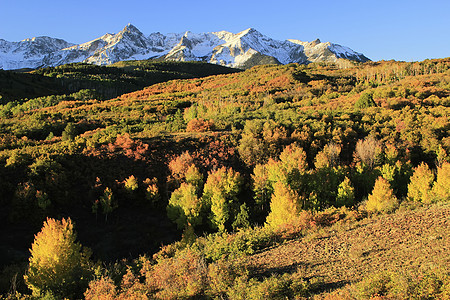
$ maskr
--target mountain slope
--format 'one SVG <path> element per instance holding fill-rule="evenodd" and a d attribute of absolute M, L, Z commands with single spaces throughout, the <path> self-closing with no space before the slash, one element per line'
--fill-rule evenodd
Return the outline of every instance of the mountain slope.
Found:
<path fill-rule="evenodd" d="M 243 72 L 198 79 L 174 80 L 105 101 L 82 97 L 52 97 L 0 106 L 0 237 L 0 293 L 8 293 L 13 275 L 26 288 L 22 275 L 17 276 L 16 268 L 3 266 L 7 264 L 27 265 L 30 245 L 46 217 L 65 216 L 74 220 L 81 244 L 92 249 L 94 261 L 103 260 L 98 265 L 117 266 L 117 283 L 125 282 L 130 276 L 120 279 L 127 268 L 136 274 L 136 284 L 147 283 L 140 268 L 161 273 L 148 273 L 147 279 L 169 278 L 159 281 L 162 286 L 114 285 L 109 290 L 146 291 L 148 298 L 156 298 L 155 293 L 174 291 L 180 294 L 187 290 L 177 282 L 188 283 L 196 269 L 212 280 L 191 297 L 198 299 L 211 291 L 211 298 L 244 299 L 289 299 L 285 293 L 306 285 L 323 280 L 322 290 L 347 282 L 346 275 L 356 281 L 365 275 L 358 271 L 382 270 L 397 253 L 394 267 L 416 263 L 428 268 L 427 262 L 448 266 L 448 214 L 430 214 L 427 220 L 413 216 L 420 211 L 404 212 L 408 203 L 406 198 L 411 169 L 425 162 L 438 174 L 436 148 L 442 153 L 449 153 L 450 141 L 448 132 L 450 110 L 447 106 L 450 58 L 417 63 L 387 62 L 363 64 L 340 70 L 331 65 L 311 64 L 307 66 L 295 64 L 258 66 Z M 242 185 L 233 197 L 227 225 L 228 232 L 237 231 L 234 235 L 217 234 L 205 236 L 209 229 L 210 219 L 205 214 L 196 232 L 206 242 L 180 252 L 176 257 L 137 265 L 124 265 L 139 257 L 150 257 L 161 245 L 181 238 L 181 231 L 168 219 L 166 207 L 178 187 L 169 165 L 188 152 L 198 169 L 202 186 L 214 170 L 231 168 L 242 175 Z M 270 210 L 268 197 L 258 202 L 252 164 L 260 164 L 285 180 L 284 164 L 297 160 L 289 155 L 285 161 L 279 153 L 296 145 L 304 149 L 305 173 L 300 176 L 290 176 L 289 181 L 296 180 L 296 197 L 313 210 L 302 215 L 299 231 L 280 233 L 249 229 L 238 232 L 233 225 L 241 217 L 250 224 L 263 225 Z M 340 204 L 335 196 L 348 175 L 357 207 L 370 194 L 375 178 L 387 168 L 395 172 L 393 183 L 398 200 L 402 200 L 402 220 L 394 221 L 397 214 L 357 221 L 362 216 L 346 209 L 317 210 Z M 354 153 L 356 145 L 375 132 L 382 152 L 372 169 L 362 167 Z M 102 70 L 115 68 L 81 64 L 78 69 L 71 65 L 34 71 L 66 76 L 79 74 L 94 75 L 89 79 L 96 85 Z M 99 210 L 97 215 L 92 209 L 108 188 L 113 192 L 117 207 L 106 216 Z M 333 144 L 342 149 L 334 167 L 327 167 L 318 155 Z M 152 69 L 180 70 L 177 65 L 190 69 L 197 64 L 217 69 L 224 67 L 212 64 L 160 62 Z M 254 255 L 250 267 L 235 275 L 232 264 L 234 256 Z M 354 104 L 366 93 L 372 94 L 378 108 L 356 109 Z M 115 67 L 140 72 L 146 66 L 131 62 L 119 62 Z M 139 187 L 132 192 L 125 184 L 132 181 Z M 264 294 L 267 289 L 280 293 L 272 297 Z M 348 264 L 355 273 L 343 274 Z M 112 274 L 104 267 L 97 274 Z M 165 248 L 175 251 L 178 244 Z M 429 229 L 436 225 L 438 235 Z M 246 298 L 245 291 L 256 296 Z M 297 266 L 298 272 L 289 272 Z M 87 286 L 79 290 L 82 295 Z M 177 294 L 174 299 L 185 297 Z"/>
<path fill-rule="evenodd" d="M 198 78 L 207 76 L 239 72 L 239 70 L 200 62 L 162 62 L 145 60 L 143 61 L 125 61 L 106 66 L 100 66 L 77 63 L 54 67 L 43 68 L 27 73 L 0 70 L 0 105 L 9 101 L 34 98 L 51 95 L 71 94 L 84 89 L 89 89 L 95 92 L 99 99 L 110 99 L 125 93 L 136 91 L 153 84 L 176 79 Z"/>
<path fill-rule="evenodd" d="M 154 44 L 153 40 L 146 38 L 134 25 L 128 24 L 123 30 L 116 34 L 106 34 L 99 38 L 89 42 L 59 50 L 49 55 L 45 60 L 45 64 L 51 66 L 64 64 L 70 62 L 83 62 L 101 65 L 107 65 L 124 60 L 135 60 L 144 59 L 158 55 L 164 50 Z"/>
<path fill-rule="evenodd" d="M 450 244 L 448 229 L 450 225 L 450 209 L 449 205 L 424 207 L 413 210 L 399 211 L 391 215 L 376 216 L 371 218 L 364 219 L 350 226 L 341 223 L 318 234 L 285 243 L 275 247 L 266 249 L 241 261 L 247 267 L 257 273 L 282 273 L 300 271 L 305 278 L 322 277 L 324 284 L 330 287 L 338 287 L 348 283 L 355 283 L 367 276 L 385 270 L 409 273 L 446 266 L 450 264 L 449 252 Z"/>
<path fill-rule="evenodd" d="M 57 39 L 49 37 L 43 36 L 41 37 L 35 37 L 17 42 L 10 42 L 0 39 L 0 69 L 6 69 L 37 68 L 43 65 L 46 57 L 50 54 L 73 45 L 61 39 Z"/>
<path fill-rule="evenodd" d="M 318 39 L 312 42 L 304 42 L 297 40 L 291 40 L 291 39 L 287 41 L 304 46 L 304 53 L 306 56 L 308 61 L 313 62 L 335 62 L 339 59 L 344 59 L 365 62 L 370 60 L 362 54 L 358 53 L 347 47 L 335 44 L 329 42 L 323 43 Z"/>
<path fill-rule="evenodd" d="M 147 36 L 134 26 L 129 23 L 123 30 L 116 34 L 106 34 L 94 40 L 77 45 L 71 44 L 62 40 L 43 37 L 28 39 L 15 43 L 0 40 L 0 69 L 34 68 L 59 65 L 76 62 L 84 62 L 99 65 L 109 65 L 116 62 L 126 60 L 159 59 L 177 61 L 203 61 L 230 67 L 245 68 L 260 64 L 273 63 L 281 64 L 319 62 L 317 61 L 334 62 L 341 58 L 364 62 L 370 59 L 346 47 L 330 43 L 322 43 L 315 41 L 311 43 L 294 40 L 278 41 L 264 35 L 252 28 L 243 31 L 236 34 L 224 31 L 196 34 L 188 31 L 183 34 L 169 34 L 153 33 Z"/>

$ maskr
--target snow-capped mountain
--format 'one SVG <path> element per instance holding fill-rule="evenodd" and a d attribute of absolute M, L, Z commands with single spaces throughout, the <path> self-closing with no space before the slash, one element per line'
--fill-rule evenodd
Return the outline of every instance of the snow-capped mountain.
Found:
<path fill-rule="evenodd" d="M 101 65 L 108 65 L 119 61 L 126 60 L 147 59 L 153 57 L 160 56 L 164 50 L 165 41 L 165 37 L 154 34 L 147 37 L 135 27 L 129 23 L 123 30 L 116 34 L 106 34 L 92 41 L 69 47 L 50 53 L 44 60 L 45 65 L 50 66 L 59 65 L 72 62 L 83 62 Z"/>
<path fill-rule="evenodd" d="M 312 42 L 303 42 L 298 40 L 290 39 L 287 41 L 303 46 L 304 50 L 304 53 L 307 57 L 309 62 L 336 62 L 339 58 L 345 59 L 364 62 L 370 60 L 362 54 L 358 53 L 347 47 L 346 47 L 328 42 L 322 43 L 319 38 Z"/>
<path fill-rule="evenodd" d="M 38 37 L 17 42 L 9 42 L 0 39 L 0 69 L 35 68 L 49 66 L 55 66 L 75 62 L 83 62 L 101 65 L 107 65 L 124 60 L 161 59 L 179 61 L 203 61 L 232 67 L 245 68 L 264 63 L 305 63 L 321 61 L 334 62 L 341 58 L 358 61 L 369 61 L 367 57 L 346 47 L 328 42 L 324 44 L 318 40 L 311 42 L 304 42 L 297 40 L 278 41 L 264 35 L 252 28 L 243 31 L 236 34 L 225 31 L 196 34 L 188 31 L 180 34 L 169 34 L 153 33 L 147 36 L 138 30 L 135 26 L 128 24 L 123 30 L 116 34 L 106 34 L 92 41 L 77 45 L 72 44 L 60 39 L 45 37 Z"/>
<path fill-rule="evenodd" d="M 0 69 L 37 68 L 44 65 L 43 61 L 49 54 L 74 45 L 61 39 L 57 39 L 45 36 L 41 36 L 23 40 L 19 42 L 10 42 L 0 39 Z"/>

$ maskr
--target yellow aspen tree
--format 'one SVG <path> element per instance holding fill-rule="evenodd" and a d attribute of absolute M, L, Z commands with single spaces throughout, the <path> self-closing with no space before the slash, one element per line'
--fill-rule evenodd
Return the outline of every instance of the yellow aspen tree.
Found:
<path fill-rule="evenodd" d="M 446 162 L 444 162 L 441 167 L 438 167 L 437 172 L 437 178 L 435 184 L 434 182 L 433 190 L 433 194 L 437 201 L 449 201 L 450 199 L 450 163 Z"/>
<path fill-rule="evenodd" d="M 266 220 L 267 224 L 272 227 L 277 227 L 281 225 L 291 223 L 296 220 L 300 212 L 299 197 L 294 191 L 287 186 L 281 182 L 276 182 L 274 185 L 274 192 L 271 199 L 270 208 L 270 212 Z"/>
<path fill-rule="evenodd" d="M 130 193 L 138 189 L 139 187 L 138 181 L 134 175 L 132 175 L 125 179 L 124 184 L 125 189 Z"/>
<path fill-rule="evenodd" d="M 225 225 L 231 218 L 231 209 L 233 205 L 237 201 L 236 197 L 239 192 L 242 180 L 239 172 L 236 172 L 230 168 L 222 167 L 210 173 L 205 184 L 203 197 L 206 203 L 210 206 L 211 212 L 210 218 L 213 226 L 220 231 L 224 231 L 226 226 Z"/>
<path fill-rule="evenodd" d="M 436 150 L 437 160 L 437 164 L 440 168 L 445 162 L 449 163 L 449 159 L 450 159 L 445 150 L 440 144 L 437 151 Z"/>
<path fill-rule="evenodd" d="M 201 202 L 197 195 L 197 191 L 195 186 L 191 184 L 187 183 L 182 183 L 180 187 L 172 193 L 169 203 L 167 207 L 167 213 L 169 218 L 177 224 L 178 228 L 184 228 L 190 225 L 197 225 L 201 223 L 200 214 L 201 206 Z"/>
<path fill-rule="evenodd" d="M 283 167 L 281 162 L 273 159 L 269 158 L 268 162 L 263 166 L 266 170 L 267 174 L 267 178 L 272 188 L 275 182 L 283 182 L 284 184 L 288 184 L 288 175 L 289 175 L 284 167 Z"/>
<path fill-rule="evenodd" d="M 198 168 L 193 164 L 191 164 L 187 169 L 185 174 L 185 178 L 187 183 L 191 184 L 196 187 L 196 188 L 198 192 L 201 188 L 203 183 L 203 176 L 200 172 Z"/>
<path fill-rule="evenodd" d="M 272 187 L 275 182 L 281 182 L 295 189 L 299 189 L 301 185 L 301 176 L 305 173 L 307 168 L 306 155 L 305 151 L 300 147 L 295 144 L 290 145 L 286 146 L 280 155 L 278 160 L 274 160 L 270 158 L 265 166 L 268 175 L 268 180 Z"/>
<path fill-rule="evenodd" d="M 348 177 L 345 177 L 344 181 L 338 186 L 338 192 L 336 198 L 336 204 L 339 206 L 349 206 L 353 205 L 355 196 L 354 195 L 354 189 Z"/>
<path fill-rule="evenodd" d="M 266 146 L 261 136 L 262 129 L 263 123 L 259 120 L 247 120 L 245 124 L 241 139 L 237 148 L 237 149 L 242 160 L 247 166 L 253 166 L 263 161 L 267 151 Z"/>
<path fill-rule="evenodd" d="M 432 186 L 434 179 L 434 174 L 429 168 L 427 164 L 422 162 L 418 167 L 414 169 L 414 172 L 410 179 L 410 182 L 408 186 L 408 193 L 407 195 L 410 200 L 423 202 L 424 203 L 431 203 L 433 199 L 432 192 Z"/>
<path fill-rule="evenodd" d="M 159 196 L 158 183 L 157 177 L 152 179 L 146 178 L 143 183 L 145 188 L 145 199 L 149 201 L 154 203 L 158 201 L 160 194 Z"/>
<path fill-rule="evenodd" d="M 320 168 L 328 168 L 337 166 L 339 161 L 339 156 L 341 152 L 341 146 L 332 142 L 324 146 L 323 150 L 318 153 L 315 158 L 315 167 L 319 169 Z"/>
<path fill-rule="evenodd" d="M 378 212 L 383 213 L 388 213 L 394 211 L 398 206 L 398 201 L 388 181 L 380 176 L 376 181 L 372 194 L 369 195 L 366 205 L 366 210 L 369 212 L 374 213 Z"/>
<path fill-rule="evenodd" d="M 268 202 L 268 198 L 270 197 L 271 189 L 270 183 L 268 177 L 268 172 L 266 166 L 267 165 L 257 164 L 255 167 L 251 176 L 253 184 L 253 191 L 255 195 L 254 197 L 256 204 L 262 207 Z"/>
<path fill-rule="evenodd" d="M 24 278 L 27 285 L 32 291 L 33 296 L 39 297 L 50 293 L 57 297 L 65 297 L 72 298 L 86 289 L 89 277 L 89 255 L 87 251 L 83 251 L 80 243 L 76 242 L 76 234 L 73 229 L 73 224 L 70 218 L 59 221 L 49 217 L 44 223 L 40 232 L 35 235 L 34 241 L 30 250 L 31 254 L 28 270 Z"/>
<path fill-rule="evenodd" d="M 384 153 L 385 162 L 391 165 L 395 165 L 395 164 L 398 160 L 398 151 L 396 147 L 394 145 L 390 144 L 386 144 L 385 146 Z"/>

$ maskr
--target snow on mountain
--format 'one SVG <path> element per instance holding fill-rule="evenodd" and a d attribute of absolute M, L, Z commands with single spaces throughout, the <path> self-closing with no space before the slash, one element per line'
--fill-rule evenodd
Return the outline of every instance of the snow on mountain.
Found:
<path fill-rule="evenodd" d="M 148 38 L 133 25 L 128 24 L 123 30 L 116 34 L 106 34 L 101 37 L 89 42 L 59 50 L 47 57 L 45 61 L 46 65 L 58 65 L 70 62 L 83 62 L 101 65 L 108 65 L 118 61 L 137 59 L 147 59 L 159 55 L 165 50 L 158 46 L 160 42 L 157 38 L 153 39 Z"/>
<path fill-rule="evenodd" d="M 133 25 L 129 24 L 117 34 L 106 34 L 92 41 L 77 45 L 71 44 L 63 40 L 46 37 L 40 37 L 24 40 L 20 42 L 9 42 L 0 39 L 0 69 L 35 68 L 45 66 L 53 66 L 76 62 L 83 62 L 101 65 L 107 65 L 124 60 L 138 60 L 155 58 L 178 61 L 202 61 L 234 67 L 246 68 L 256 64 L 269 63 L 306 63 L 320 61 L 334 62 L 341 58 L 359 61 L 368 61 L 365 56 L 346 47 L 330 43 L 322 43 L 318 40 L 311 42 L 304 42 L 297 40 L 278 41 L 264 35 L 252 28 L 243 31 L 236 34 L 225 31 L 195 34 L 189 31 L 179 34 L 174 33 L 165 35 L 158 32 L 146 36 Z"/>
<path fill-rule="evenodd" d="M 304 52 L 309 62 L 336 62 L 339 58 L 364 62 L 370 60 L 362 54 L 354 51 L 350 48 L 335 44 L 329 42 L 323 43 L 318 39 L 312 42 L 303 42 L 299 40 L 289 39 L 288 41 L 295 44 L 302 45 L 304 48 Z"/>
<path fill-rule="evenodd" d="M 183 35 L 182 35 L 179 41 L 168 53 L 165 58 L 169 60 L 182 61 L 187 61 L 208 60 L 211 55 L 211 51 L 217 46 L 224 42 L 224 41 L 212 33 L 195 34 L 188 31 Z"/>
<path fill-rule="evenodd" d="M 296 45 L 286 41 L 277 41 L 263 35 L 259 32 L 252 28 L 246 30 L 234 35 L 232 34 L 227 36 L 226 43 L 220 45 L 214 49 L 210 62 L 222 64 L 235 67 L 239 67 L 245 64 L 248 59 L 257 53 L 275 58 L 278 62 L 283 64 L 295 62 L 302 63 L 306 63 L 306 58 L 303 54 L 303 50 L 301 46 Z"/>
<path fill-rule="evenodd" d="M 0 39 L 0 69 L 9 69 L 32 68 L 37 68 L 43 65 L 43 59 L 48 55 L 60 49 L 74 45 L 63 40 L 44 36 L 22 40 L 19 42 L 10 42 Z"/>

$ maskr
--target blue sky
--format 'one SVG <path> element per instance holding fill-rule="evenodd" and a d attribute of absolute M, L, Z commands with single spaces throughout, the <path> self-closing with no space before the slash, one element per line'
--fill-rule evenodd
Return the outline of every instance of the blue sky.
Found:
<path fill-rule="evenodd" d="M 158 31 L 164 33 L 190 31 L 197 33 L 224 30 L 236 33 L 251 27 L 270 37 L 281 40 L 291 38 L 306 41 L 311 41 L 317 38 L 347 46 L 356 51 L 361 52 L 373 60 L 394 60 L 415 61 L 431 58 L 450 57 L 450 0 L 430 0 L 426 1 L 406 0 L 341 1 L 321 0 L 317 1 L 289 0 L 256 1 L 248 0 L 181 1 L 177 0 L 143 1 L 129 0 L 113 1 L 95 0 L 0 0 L 0 38 L 10 41 L 18 41 L 29 37 L 46 35 L 61 38 L 74 43 L 86 42 L 107 33 L 116 33 L 130 22 L 146 34 Z"/>

